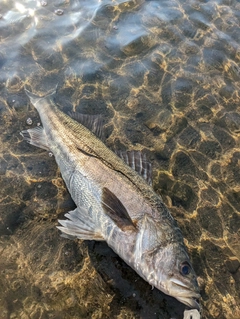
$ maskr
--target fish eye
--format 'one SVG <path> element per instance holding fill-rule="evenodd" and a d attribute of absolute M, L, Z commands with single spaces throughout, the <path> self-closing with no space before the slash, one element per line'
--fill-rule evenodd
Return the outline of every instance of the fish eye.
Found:
<path fill-rule="evenodd" d="M 180 267 L 181 274 L 185 276 L 189 274 L 191 270 L 191 268 L 190 264 L 186 261 L 182 263 Z"/>

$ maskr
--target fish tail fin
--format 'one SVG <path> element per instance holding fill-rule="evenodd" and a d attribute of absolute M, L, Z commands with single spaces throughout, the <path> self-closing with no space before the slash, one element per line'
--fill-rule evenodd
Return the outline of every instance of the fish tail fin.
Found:
<path fill-rule="evenodd" d="M 33 93 L 26 89 L 26 87 L 24 87 L 25 92 L 29 98 L 32 104 L 35 106 L 38 101 L 44 98 L 53 98 L 53 96 L 55 96 L 57 89 L 58 84 L 57 86 L 56 84 L 56 87 L 48 92 L 48 93 L 42 96 L 37 95 Z"/>
<path fill-rule="evenodd" d="M 64 215 L 69 219 L 63 220 L 59 220 L 59 223 L 63 226 L 57 226 L 57 228 L 63 232 L 62 237 L 73 239 L 77 238 L 85 240 L 94 240 L 103 241 L 104 239 L 100 231 L 97 230 L 94 222 L 85 207 L 78 207 L 74 210 Z"/>

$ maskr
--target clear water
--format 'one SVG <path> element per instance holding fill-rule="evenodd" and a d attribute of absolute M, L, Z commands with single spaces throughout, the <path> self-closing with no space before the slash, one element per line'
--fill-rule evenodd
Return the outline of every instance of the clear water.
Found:
<path fill-rule="evenodd" d="M 41 96 L 58 84 L 56 101 L 64 112 L 75 110 L 89 114 L 103 114 L 106 121 L 107 145 L 115 149 L 136 149 L 145 151 L 154 164 L 154 189 L 161 195 L 182 229 L 201 287 L 202 318 L 240 318 L 240 146 L 240 2 L 232 0 L 214 1 L 71 1 L 0 1 L 0 230 L 0 319 L 91 318 L 144 318 L 182 319 L 185 306 L 148 285 L 103 243 L 74 241 L 61 238 L 56 227 L 58 218 L 75 206 L 64 185 L 54 160 L 48 153 L 23 142 L 19 131 L 39 124 L 39 118 L 24 92 L 24 85 Z"/>

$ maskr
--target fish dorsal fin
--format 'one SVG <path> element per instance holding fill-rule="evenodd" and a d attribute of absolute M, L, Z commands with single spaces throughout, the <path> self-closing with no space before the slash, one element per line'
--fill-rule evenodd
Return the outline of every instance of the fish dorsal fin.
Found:
<path fill-rule="evenodd" d="M 102 206 L 104 211 L 106 215 L 108 215 L 119 228 L 124 231 L 131 230 L 136 230 L 136 228 L 128 213 L 126 209 L 122 203 L 117 197 L 117 196 L 112 193 L 109 189 L 104 187 L 102 191 Z"/>
<path fill-rule="evenodd" d="M 99 137 L 102 141 L 104 137 L 103 134 L 103 119 L 101 115 L 93 115 L 83 114 L 76 112 L 68 112 L 69 116 L 87 128 L 91 131 L 98 137 Z"/>
<path fill-rule="evenodd" d="M 152 163 L 146 160 L 146 154 L 139 151 L 131 150 L 133 151 L 117 151 L 116 154 L 127 164 L 146 180 L 149 185 L 152 185 Z"/>

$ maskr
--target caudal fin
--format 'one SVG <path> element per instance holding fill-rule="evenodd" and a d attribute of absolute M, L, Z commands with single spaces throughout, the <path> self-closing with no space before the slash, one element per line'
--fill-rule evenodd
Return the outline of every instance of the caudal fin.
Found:
<path fill-rule="evenodd" d="M 50 91 L 46 94 L 42 96 L 37 95 L 33 93 L 26 89 L 26 87 L 24 87 L 24 89 L 32 104 L 35 106 L 38 101 L 44 98 L 51 98 L 56 94 L 57 86 L 55 88 Z"/>

